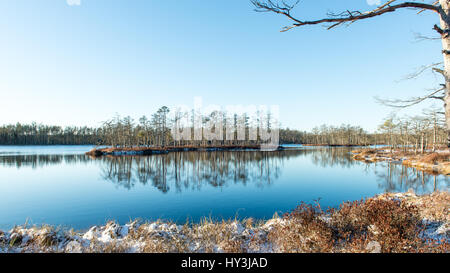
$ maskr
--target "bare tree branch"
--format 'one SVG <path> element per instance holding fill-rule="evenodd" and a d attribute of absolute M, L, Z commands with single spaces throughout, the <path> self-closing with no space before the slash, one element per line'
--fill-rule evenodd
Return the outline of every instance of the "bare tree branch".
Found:
<path fill-rule="evenodd" d="M 439 66 L 443 65 L 443 62 L 438 62 L 440 63 L 435 63 L 428 65 L 421 66 L 421 67 L 417 69 L 418 70 L 414 72 L 405 76 L 402 80 L 408 80 L 415 79 L 426 71 L 430 69 L 432 70 L 430 71 L 441 73 L 440 71 L 444 72 L 443 71 L 442 69 L 438 68 Z"/>
<path fill-rule="evenodd" d="M 275 2 L 271 0 L 264 1 L 258 0 L 251 0 L 251 1 L 255 7 L 255 11 L 260 12 L 272 12 L 286 16 L 289 19 L 294 22 L 291 26 L 287 26 L 282 29 L 282 33 L 293 28 L 307 25 L 326 24 L 330 24 L 329 29 L 330 29 L 345 23 L 352 23 L 356 21 L 370 18 L 378 16 L 398 10 L 398 9 L 409 8 L 432 11 L 442 15 L 446 13 L 442 11 L 440 5 L 411 2 L 406 2 L 394 5 L 390 5 L 397 0 L 391 0 L 371 11 L 365 12 L 363 13 L 359 11 L 350 11 L 348 10 L 339 14 L 328 14 L 329 18 L 325 18 L 317 20 L 307 21 L 301 20 L 294 17 L 291 14 L 292 9 L 300 2 L 298 1 L 291 5 L 286 4 L 284 1 L 279 2 Z"/>
<path fill-rule="evenodd" d="M 420 33 L 414 33 L 416 43 L 417 42 L 419 42 L 429 40 L 440 40 L 443 38 L 439 37 L 431 37 L 423 35 Z"/>
<path fill-rule="evenodd" d="M 443 69 L 440 69 L 435 67 L 431 69 L 434 70 L 432 71 L 439 73 L 443 76 L 446 77 L 446 75 Z"/>
<path fill-rule="evenodd" d="M 444 100 L 444 94 L 438 94 L 441 92 L 443 93 L 447 89 L 444 87 L 441 88 L 435 89 L 432 92 L 425 96 L 421 97 L 414 97 L 410 99 L 404 100 L 397 99 L 393 100 L 385 99 L 381 99 L 377 97 L 375 98 L 380 104 L 391 107 L 398 108 L 406 108 L 420 103 L 428 99 L 433 99 Z"/>
<path fill-rule="evenodd" d="M 419 14 L 425 11 L 426 11 L 426 9 L 422 9 L 416 14 Z M 436 5 L 439 4 L 439 1 L 436 1 L 432 3 L 432 5 Z"/>

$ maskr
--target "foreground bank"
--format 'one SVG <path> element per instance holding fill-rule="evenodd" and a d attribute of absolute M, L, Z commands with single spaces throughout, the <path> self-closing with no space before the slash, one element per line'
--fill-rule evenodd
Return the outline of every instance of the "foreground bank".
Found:
<path fill-rule="evenodd" d="M 258 253 L 291 252 L 450 252 L 450 194 L 446 192 L 438 192 L 428 195 L 418 196 L 413 193 L 383 194 L 366 200 L 342 204 L 339 209 L 323 211 L 319 205 L 301 205 L 291 212 L 281 217 L 275 217 L 267 221 L 256 222 L 251 219 L 243 221 L 206 221 L 196 224 L 186 224 L 182 226 L 170 223 L 160 222 L 145 223 L 137 220 L 124 225 L 111 222 L 103 226 L 95 226 L 84 232 L 78 232 L 48 226 L 36 227 L 16 227 L 7 232 L 0 231 L 0 252 L 61 252 L 74 253 L 85 252 L 89 253 L 108 252 L 144 252 L 149 253 L 164 252 L 254 252 Z"/>

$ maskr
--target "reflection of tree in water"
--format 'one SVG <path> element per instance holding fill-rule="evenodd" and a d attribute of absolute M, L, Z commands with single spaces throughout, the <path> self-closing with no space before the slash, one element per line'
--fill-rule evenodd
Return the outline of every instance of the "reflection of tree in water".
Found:
<path fill-rule="evenodd" d="M 164 193 L 169 191 L 172 185 L 178 192 L 184 189 L 199 189 L 206 184 L 215 187 L 222 187 L 227 185 L 227 183 L 240 183 L 245 185 L 251 183 L 255 184 L 260 187 L 271 184 L 279 177 L 284 158 L 286 159 L 285 152 L 247 152 L 175 152 L 163 155 L 143 156 L 111 157 L 102 157 L 102 175 L 104 179 L 115 183 L 129 189 L 133 187 L 137 180 L 144 185 L 150 183 Z"/>
<path fill-rule="evenodd" d="M 15 167 L 19 169 L 23 167 L 40 168 L 47 166 L 53 165 L 57 165 L 63 163 L 70 164 L 87 163 L 91 161 L 90 158 L 84 155 L 13 155 L 9 156 L 0 156 L 0 166 Z"/>
<path fill-rule="evenodd" d="M 448 189 L 450 180 L 448 177 L 441 175 L 433 175 L 413 168 L 407 167 L 401 164 L 397 164 L 389 162 L 379 162 L 375 163 L 365 164 L 366 172 L 368 172 L 373 170 L 379 183 L 379 187 L 386 192 L 404 192 L 412 189 L 417 193 L 429 193 L 437 190 Z M 305 149 L 305 155 L 310 155 L 314 164 L 325 168 L 328 167 L 336 166 L 348 168 L 363 163 L 352 159 L 351 148 L 320 148 L 316 149 Z"/>
<path fill-rule="evenodd" d="M 314 164 L 321 167 L 332 167 L 337 166 L 345 168 L 349 168 L 359 163 L 352 159 L 351 148 L 336 148 L 325 147 L 321 148 L 315 148 L 307 149 L 303 150 L 305 156 L 310 156 Z"/>
<path fill-rule="evenodd" d="M 375 168 L 375 173 L 379 182 L 379 187 L 383 189 L 387 192 L 403 192 L 412 189 L 417 193 L 423 193 L 432 192 L 441 189 L 448 189 L 450 180 L 446 176 L 440 175 L 435 175 L 399 164 L 388 162 L 379 162 Z"/>
<path fill-rule="evenodd" d="M 215 187 L 223 187 L 230 183 L 249 184 L 254 184 L 261 187 L 274 183 L 280 176 L 284 162 L 293 158 L 304 157 L 310 159 L 316 165 L 324 168 L 333 167 L 351 168 L 353 166 L 364 164 L 367 172 L 374 172 L 379 183 L 380 188 L 387 192 L 401 192 L 413 189 L 419 193 L 424 193 L 439 189 L 449 189 L 449 178 L 444 176 L 436 176 L 397 164 L 382 162 L 367 164 L 353 160 L 349 148 L 315 148 L 298 149 L 270 152 L 253 151 L 237 152 L 176 152 L 163 155 L 142 156 L 103 157 L 97 160 L 100 166 L 102 177 L 106 180 L 125 188 L 130 189 L 138 183 L 145 185 L 149 184 L 166 193 L 172 188 L 179 192 L 185 189 L 199 189 L 206 184 Z M 30 167 L 34 169 L 54 165 L 67 164 L 65 165 L 92 164 L 92 159 L 84 155 L 6 155 L 0 157 L 0 166 L 20 168 Z"/>

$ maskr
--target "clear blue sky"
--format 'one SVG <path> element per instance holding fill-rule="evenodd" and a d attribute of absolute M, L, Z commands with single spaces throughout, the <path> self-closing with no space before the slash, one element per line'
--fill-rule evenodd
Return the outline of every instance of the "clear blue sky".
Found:
<path fill-rule="evenodd" d="M 441 78 L 430 74 L 413 81 L 398 81 L 420 66 L 442 61 L 440 41 L 416 42 L 414 34 L 435 35 L 431 29 L 437 21 L 437 16 L 428 12 L 417 15 L 415 11 L 406 10 L 329 31 L 319 26 L 295 29 L 281 34 L 280 29 L 289 23 L 285 18 L 273 14 L 255 13 L 249 0 L 81 0 L 81 5 L 69 6 L 65 0 L 0 0 L 0 124 L 33 121 L 61 125 L 87 125 L 94 126 L 118 113 L 136 118 L 145 114 L 149 116 L 160 106 L 193 105 L 194 96 L 202 96 L 205 104 L 260 104 L 280 106 L 280 118 L 284 126 L 307 130 L 324 123 L 335 125 L 349 123 L 373 130 L 392 109 L 376 104 L 374 96 L 404 98 L 423 94 L 425 88 L 437 86 Z M 296 16 L 312 19 L 324 16 L 327 11 L 366 10 L 373 8 L 364 0 L 303 0 L 294 12 Z M 420 113 L 425 104 L 402 112 L 406 114 Z"/>

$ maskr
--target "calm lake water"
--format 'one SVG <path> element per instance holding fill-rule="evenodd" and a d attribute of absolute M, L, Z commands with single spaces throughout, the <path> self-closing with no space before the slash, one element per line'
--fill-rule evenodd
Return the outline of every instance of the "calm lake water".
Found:
<path fill-rule="evenodd" d="M 434 176 L 397 164 L 385 163 L 367 164 L 351 160 L 350 148 L 310 148 L 298 146 L 285 151 L 269 152 L 187 152 L 148 156 L 106 157 L 94 159 L 84 155 L 92 146 L 0 146 L 0 229 L 8 229 L 15 225 L 24 223 L 39 224 L 43 223 L 84 229 L 113 219 L 123 223 L 136 218 L 149 220 L 164 219 L 185 223 L 187 219 L 194 221 L 210 216 L 217 219 L 238 217 L 271 218 L 275 212 L 283 213 L 292 209 L 302 201 L 309 203 L 320 198 L 321 207 L 338 206 L 342 201 L 357 200 L 385 192 L 402 192 L 412 188 L 418 193 L 428 193 L 437 190 L 449 190 L 450 178 L 443 176 Z"/>

